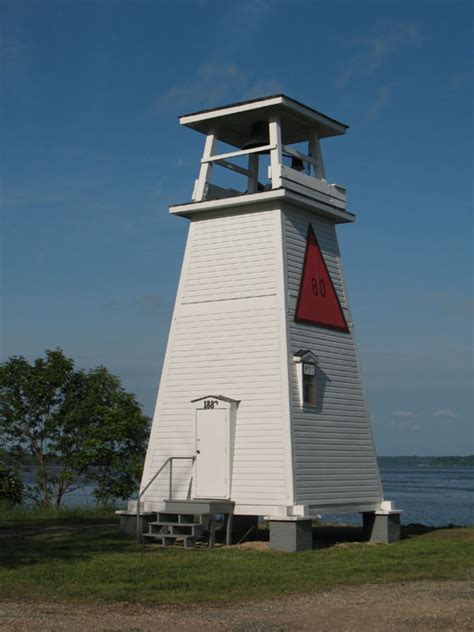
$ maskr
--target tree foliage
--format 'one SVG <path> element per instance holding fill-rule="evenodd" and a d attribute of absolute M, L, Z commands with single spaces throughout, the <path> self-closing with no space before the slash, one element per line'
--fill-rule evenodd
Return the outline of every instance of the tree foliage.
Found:
<path fill-rule="evenodd" d="M 8 505 L 16 505 L 21 504 L 23 496 L 23 485 L 20 476 L 16 470 L 6 464 L 2 459 L 0 454 L 0 504 L 4 503 Z"/>
<path fill-rule="evenodd" d="M 36 474 L 36 484 L 27 486 L 25 493 L 39 505 L 59 507 L 65 494 L 85 484 L 92 484 L 98 504 L 104 504 L 113 499 L 128 497 L 137 487 L 149 429 L 149 419 L 144 415 L 134 395 L 126 392 L 122 387 L 119 379 L 102 366 L 88 371 L 75 369 L 73 360 L 66 357 L 61 349 L 46 351 L 45 356 L 30 363 L 22 356 L 14 356 L 0 366 L 0 437 L 14 460 L 19 463 L 32 463 Z"/>

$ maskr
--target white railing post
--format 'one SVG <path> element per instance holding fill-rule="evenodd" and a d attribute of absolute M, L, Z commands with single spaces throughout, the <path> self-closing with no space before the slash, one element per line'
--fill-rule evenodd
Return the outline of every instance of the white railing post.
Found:
<path fill-rule="evenodd" d="M 282 149 L 281 134 L 280 121 L 278 117 L 275 116 L 271 118 L 269 125 L 269 136 L 270 144 L 274 146 L 270 153 L 271 178 L 272 182 L 272 189 L 276 189 L 282 186 L 281 172 L 282 158 Z"/>
<path fill-rule="evenodd" d="M 325 170 L 320 145 L 320 141 L 318 135 L 313 135 L 309 141 L 309 155 L 317 162 L 314 165 L 314 171 L 315 177 L 321 180 L 325 180 Z"/>
<path fill-rule="evenodd" d="M 201 164 L 200 170 L 193 194 L 193 201 L 198 202 L 203 200 L 206 190 L 211 178 L 212 172 L 212 162 L 207 161 L 213 154 L 216 141 L 216 136 L 213 131 L 208 133 L 206 139 Z"/>

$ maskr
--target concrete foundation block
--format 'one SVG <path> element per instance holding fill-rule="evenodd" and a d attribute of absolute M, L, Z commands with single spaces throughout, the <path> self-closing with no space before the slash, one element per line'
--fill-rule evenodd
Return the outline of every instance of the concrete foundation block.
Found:
<path fill-rule="evenodd" d="M 366 541 L 382 543 L 391 543 L 399 540 L 401 531 L 400 528 L 400 511 L 380 512 L 365 512 L 362 514 L 363 518 L 363 534 Z"/>
<path fill-rule="evenodd" d="M 270 545 L 272 549 L 285 552 L 294 552 L 308 550 L 312 549 L 312 520 L 306 520 L 288 521 L 282 520 L 271 520 L 269 524 L 270 530 Z"/>
<path fill-rule="evenodd" d="M 125 511 L 123 512 L 117 512 L 120 517 L 120 522 L 119 531 L 124 534 L 135 538 L 137 530 L 137 517 L 135 513 Z M 139 524 L 139 533 L 147 533 L 149 529 L 148 527 L 149 523 L 155 520 L 155 513 L 151 512 L 146 512 L 140 515 Z"/>

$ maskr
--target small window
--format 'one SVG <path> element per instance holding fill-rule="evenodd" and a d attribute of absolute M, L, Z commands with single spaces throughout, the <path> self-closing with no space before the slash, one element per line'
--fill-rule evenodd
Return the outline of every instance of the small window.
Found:
<path fill-rule="evenodd" d="M 303 378 L 302 383 L 303 389 L 303 405 L 310 405 L 315 406 L 317 402 L 316 368 L 315 364 L 303 362 Z"/>
<path fill-rule="evenodd" d="M 301 349 L 293 353 L 293 361 L 295 365 L 296 380 L 299 404 L 301 408 L 315 409 L 320 407 L 318 400 L 317 381 L 319 361 L 317 356 L 310 350 Z"/>

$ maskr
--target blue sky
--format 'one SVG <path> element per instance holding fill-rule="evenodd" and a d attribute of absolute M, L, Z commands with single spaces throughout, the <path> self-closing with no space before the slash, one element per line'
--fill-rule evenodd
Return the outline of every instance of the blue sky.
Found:
<path fill-rule="evenodd" d="M 281 91 L 351 126 L 347 136 L 323 141 L 328 179 L 348 186 L 349 209 L 357 214 L 357 224 L 339 228 L 340 243 L 379 454 L 464 454 L 472 452 L 472 138 L 472 3 L 459 1 L 375 2 L 338 2 L 253 0 L 236 2 L 197 0 L 193 2 L 125 1 L 67 2 L 2 0 L 2 235 L 2 358 L 21 353 L 31 359 L 58 345 L 83 368 L 103 364 L 122 377 L 125 387 L 137 394 L 147 413 L 152 413 L 188 223 L 167 213 L 167 205 L 190 200 L 203 138 L 177 124 L 178 114 Z"/>

